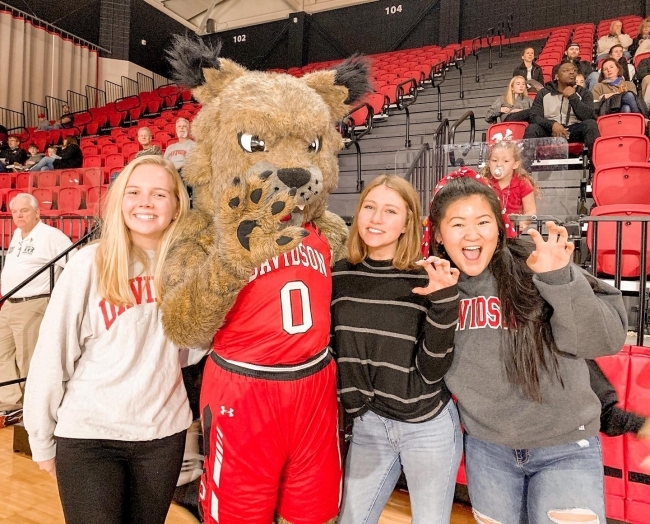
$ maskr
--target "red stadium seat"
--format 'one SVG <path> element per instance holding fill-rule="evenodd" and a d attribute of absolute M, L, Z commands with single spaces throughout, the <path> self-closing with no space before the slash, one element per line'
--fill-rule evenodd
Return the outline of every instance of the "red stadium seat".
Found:
<path fill-rule="evenodd" d="M 19 189 L 28 189 L 34 186 L 34 182 L 36 177 L 36 172 L 26 171 L 28 172 L 22 172 L 17 174 L 15 178 L 15 187 Z"/>
<path fill-rule="evenodd" d="M 113 137 L 105 136 L 101 136 L 103 137 L 99 137 L 96 141 L 97 146 L 100 148 L 104 145 L 107 144 L 112 144 L 114 143 L 114 139 Z"/>
<path fill-rule="evenodd" d="M 14 176 L 10 173 L 0 173 L 0 189 L 8 189 L 12 187 L 13 177 Z"/>
<path fill-rule="evenodd" d="M 81 175 L 82 171 L 81 169 L 77 170 L 71 169 L 73 170 L 65 170 L 61 172 L 60 179 L 60 186 L 63 187 L 77 186 L 81 184 Z"/>
<path fill-rule="evenodd" d="M 47 211 L 51 210 L 53 206 L 54 194 L 52 188 L 37 188 L 32 191 L 32 195 L 36 198 L 39 204 L 39 211 Z"/>
<path fill-rule="evenodd" d="M 104 176 L 103 170 L 99 167 L 95 167 L 91 168 L 83 169 L 83 181 L 84 185 L 89 186 L 96 186 L 103 185 L 105 181 Z"/>
<path fill-rule="evenodd" d="M 643 115 L 635 113 L 618 113 L 599 117 L 597 121 L 599 132 L 601 137 L 612 136 L 623 136 L 644 135 L 645 129 L 645 120 Z"/>
<path fill-rule="evenodd" d="M 49 188 L 53 187 L 57 185 L 57 171 L 42 171 L 37 174 L 38 177 L 37 182 L 39 188 Z"/>
<path fill-rule="evenodd" d="M 123 156 L 120 152 L 116 154 L 110 154 L 105 157 L 105 167 L 110 170 L 112 170 L 115 168 L 121 168 L 125 165 Z"/>
<path fill-rule="evenodd" d="M 99 205 L 102 198 L 104 198 L 108 190 L 108 186 L 94 186 L 86 188 L 86 194 L 85 201 L 88 212 L 94 215 L 98 215 L 100 211 Z"/>
<path fill-rule="evenodd" d="M 621 274 L 624 277 L 638 277 L 640 273 L 641 222 L 623 222 L 622 233 Z M 597 245 L 598 253 L 594 256 L 593 251 L 591 256 L 596 260 L 598 272 L 610 275 L 615 275 L 616 229 L 616 222 L 602 222 L 598 224 L 597 235 Z M 609 205 L 595 207 L 591 212 L 591 216 L 650 216 L 650 205 Z M 587 244 L 590 251 L 592 251 L 592 237 L 593 223 L 589 221 L 587 235 Z M 647 260 L 650 260 L 650 241 L 648 243 Z M 650 274 L 650 265 L 647 270 Z M 648 231 L 650 231 L 650 225 L 648 225 Z"/>
<path fill-rule="evenodd" d="M 58 209 L 59 213 L 73 213 L 78 211 L 81 205 L 82 193 L 81 189 L 78 187 L 61 187 L 58 192 Z"/>
<path fill-rule="evenodd" d="M 646 136 L 640 135 L 635 136 L 609 136 L 597 138 L 594 144 L 592 154 L 592 162 L 598 167 L 614 164 L 620 165 L 632 162 L 647 162 L 650 157 L 650 141 Z"/>
<path fill-rule="evenodd" d="M 101 167 L 102 165 L 103 157 L 99 155 L 88 155 L 83 158 L 83 167 Z"/>
<path fill-rule="evenodd" d="M 137 153 L 140 149 L 140 145 L 138 143 L 132 142 L 127 142 L 122 145 L 122 155 L 127 158 L 133 153 Z"/>
<path fill-rule="evenodd" d="M 633 61 L 635 69 L 636 68 L 638 68 L 639 63 L 643 60 L 647 58 L 650 58 L 650 52 L 645 52 L 634 56 L 634 61 Z"/>
<path fill-rule="evenodd" d="M 107 155 L 119 153 L 119 146 L 115 143 L 108 143 L 110 144 L 105 144 L 101 146 L 101 150 L 100 154 L 104 156 L 108 156 Z"/>
<path fill-rule="evenodd" d="M 650 165 L 647 161 L 642 163 L 630 163 L 626 165 L 608 165 L 597 168 L 593 178 L 592 192 L 595 203 L 599 206 L 605 205 L 634 204 L 646 205 L 650 204 Z"/>
<path fill-rule="evenodd" d="M 125 131 L 125 133 L 117 136 L 115 138 L 115 142 L 120 148 L 123 144 L 133 142 L 133 140 L 131 136 Z"/>
<path fill-rule="evenodd" d="M 97 146 L 93 145 L 86 145 L 82 147 L 82 152 L 84 157 L 90 155 L 97 155 L 99 152 Z"/>
<path fill-rule="evenodd" d="M 501 139 L 508 137 L 512 140 L 519 140 L 523 139 L 525 131 L 529 124 L 525 122 L 504 122 L 501 123 L 490 125 L 487 132 L 487 141 L 491 142 L 495 139 L 495 135 L 501 134 Z"/>

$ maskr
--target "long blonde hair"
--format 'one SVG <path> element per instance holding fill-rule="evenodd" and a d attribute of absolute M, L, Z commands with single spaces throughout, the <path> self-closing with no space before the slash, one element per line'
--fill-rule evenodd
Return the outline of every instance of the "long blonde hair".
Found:
<path fill-rule="evenodd" d="M 163 167 L 171 177 L 174 188 L 173 192 L 177 203 L 176 217 L 165 230 L 158 245 L 153 273 L 156 296 L 160 298 L 163 294 L 162 272 L 168 250 L 176 236 L 177 225 L 185 216 L 189 209 L 189 198 L 179 174 L 172 163 L 161 156 L 153 155 L 146 155 L 135 159 L 129 163 L 111 185 L 106 195 L 104 219 L 96 257 L 98 276 L 98 289 L 101 296 L 112 304 L 119 306 L 134 305 L 134 300 L 129 283 L 129 266 L 135 260 L 140 261 L 147 272 L 149 265 L 149 259 L 145 253 L 133 243 L 130 232 L 125 223 L 122 211 L 122 201 L 130 177 L 136 168 L 143 165 L 155 165 Z"/>
<path fill-rule="evenodd" d="M 359 234 L 358 229 L 358 216 L 365 199 L 371 190 L 383 185 L 397 192 L 405 202 L 407 214 L 405 232 L 399 237 L 396 251 L 391 264 L 396 268 L 402 270 L 414 268 L 417 260 L 421 259 L 421 208 L 417 192 L 411 184 L 399 176 L 383 174 L 372 180 L 365 188 L 361 194 L 355 212 L 348 240 L 349 261 L 354 264 L 362 262 L 368 255 L 368 247 Z"/>
<path fill-rule="evenodd" d="M 641 23 L 638 30 L 638 34 L 639 36 L 643 36 L 644 27 L 650 29 L 650 19 L 646 18 Z M 650 31 L 647 33 L 650 34 Z"/>
<path fill-rule="evenodd" d="M 515 101 L 516 101 L 514 93 L 514 84 L 517 79 L 521 79 L 524 81 L 524 85 L 526 85 L 526 78 L 520 75 L 516 75 L 511 79 L 507 90 L 504 97 L 506 102 L 510 105 L 514 105 Z M 522 95 L 517 95 L 520 99 L 524 99 L 525 96 L 528 96 L 524 93 L 520 94 Z"/>

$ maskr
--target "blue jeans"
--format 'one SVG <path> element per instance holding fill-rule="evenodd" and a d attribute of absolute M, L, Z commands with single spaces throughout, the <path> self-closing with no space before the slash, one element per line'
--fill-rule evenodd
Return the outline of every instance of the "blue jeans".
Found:
<path fill-rule="evenodd" d="M 571 513 L 585 515 L 583 522 L 606 524 L 604 496 L 603 466 L 600 441 L 597 436 L 577 442 L 561 445 L 531 449 L 512 449 L 506 446 L 481 441 L 465 434 L 466 472 L 469 492 L 475 518 L 481 524 L 492 523 L 509 524 L 540 524 L 572 522 Z"/>
<path fill-rule="evenodd" d="M 636 96 L 631 91 L 627 91 L 622 95 L 620 112 L 625 113 L 641 113 L 637 103 Z"/>
<path fill-rule="evenodd" d="M 391 420 L 380 416 L 370 411 L 354 420 L 352 440 L 347 459 L 344 482 L 344 492 L 339 524 L 376 524 L 398 480 L 403 467 L 407 481 L 411 504 L 413 524 L 449 524 L 456 477 L 462 453 L 462 437 L 457 409 L 452 400 L 434 419 L 420 423 L 408 423 Z"/>
<path fill-rule="evenodd" d="M 591 91 L 596 84 L 598 84 L 599 80 L 600 73 L 599 71 L 595 71 L 591 73 L 585 79 L 586 87 Z"/>
<path fill-rule="evenodd" d="M 54 162 L 55 158 L 51 157 L 45 156 L 37 163 L 33 165 L 30 169 L 30 171 L 41 171 L 54 170 Z"/>

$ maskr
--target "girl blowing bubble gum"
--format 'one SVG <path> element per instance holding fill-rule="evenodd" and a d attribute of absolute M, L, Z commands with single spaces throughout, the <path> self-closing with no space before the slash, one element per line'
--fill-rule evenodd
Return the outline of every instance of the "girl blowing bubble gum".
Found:
<path fill-rule="evenodd" d="M 501 141 L 493 145 L 491 149 L 488 162 L 480 174 L 487 179 L 490 185 L 499 198 L 508 236 L 512 238 L 517 236 L 515 229 L 508 218 L 510 214 L 536 215 L 535 193 L 540 193 L 539 188 L 534 180 L 522 167 L 521 153 L 517 143 L 508 141 Z M 519 225 L 519 232 L 523 232 L 530 224 L 530 221 L 521 221 Z"/>

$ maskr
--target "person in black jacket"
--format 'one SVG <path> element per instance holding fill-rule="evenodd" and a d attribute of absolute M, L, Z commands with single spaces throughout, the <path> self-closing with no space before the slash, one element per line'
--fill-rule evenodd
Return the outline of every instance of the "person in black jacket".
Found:
<path fill-rule="evenodd" d="M 576 85 L 577 68 L 570 62 L 563 62 L 557 67 L 556 80 L 545 85 L 544 89 L 538 92 L 530 110 L 530 123 L 525 132 L 524 138 L 563 137 L 569 142 L 582 142 L 590 149 L 599 134 L 595 118 L 594 102 L 592 94 L 585 88 Z"/>
<path fill-rule="evenodd" d="M 528 87 L 533 87 L 536 92 L 545 84 L 542 68 L 535 62 L 535 52 L 533 47 L 526 47 L 521 55 L 522 63 L 514 69 L 512 77 L 523 76 L 529 84 Z M 539 83 L 539 87 L 534 84 L 535 83 Z M 534 83 L 530 83 L 531 79 Z"/>
<path fill-rule="evenodd" d="M 641 81 L 641 87 L 640 94 L 644 99 L 647 103 L 650 99 L 650 91 L 647 89 L 650 84 L 650 58 L 646 58 L 641 60 L 638 64 L 636 71 L 637 80 Z"/>
<path fill-rule="evenodd" d="M 561 62 L 570 62 L 574 64 L 579 72 L 586 78 L 593 72 L 593 67 L 591 62 L 584 60 L 580 60 L 580 48 L 579 44 L 573 43 L 569 43 L 566 48 L 565 52 L 565 56 Z"/>
<path fill-rule="evenodd" d="M 70 169 L 82 167 L 83 161 L 82 153 L 75 136 L 67 136 L 64 140 L 63 146 L 58 151 L 56 156 L 47 156 L 42 159 L 29 170 L 34 171 L 44 171 L 56 169 Z"/>
<path fill-rule="evenodd" d="M 4 159 L 0 163 L 0 172 L 7 172 L 7 166 L 12 166 L 16 164 L 23 165 L 26 160 L 27 160 L 28 156 L 26 151 L 20 147 L 20 139 L 15 136 L 10 136 L 8 139 L 8 146 L 0 150 L 0 159 Z"/>

